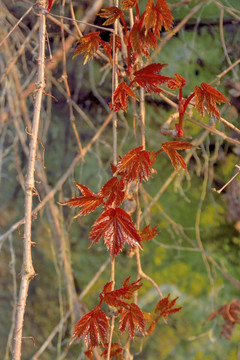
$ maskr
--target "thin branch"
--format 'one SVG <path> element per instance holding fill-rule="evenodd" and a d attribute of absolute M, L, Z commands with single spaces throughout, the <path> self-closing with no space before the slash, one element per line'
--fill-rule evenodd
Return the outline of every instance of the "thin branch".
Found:
<path fill-rule="evenodd" d="M 32 133 L 30 142 L 27 174 L 25 188 L 25 205 L 24 228 L 23 253 L 23 261 L 21 279 L 16 316 L 16 323 L 13 342 L 13 360 L 21 360 L 22 335 L 24 318 L 29 285 L 31 280 L 35 275 L 35 273 L 32 262 L 31 246 L 32 242 L 31 236 L 32 218 L 31 216 L 32 212 L 32 203 L 33 193 L 35 186 L 34 175 L 38 133 L 41 107 L 44 84 L 45 56 L 45 43 L 46 21 L 45 16 L 41 10 L 39 10 L 39 38 L 38 43 L 39 47 L 38 54 L 38 71 L 36 89 L 36 96 L 34 104 L 34 109 L 32 127 Z M 41 5 L 45 6 L 45 0 L 42 0 Z"/>

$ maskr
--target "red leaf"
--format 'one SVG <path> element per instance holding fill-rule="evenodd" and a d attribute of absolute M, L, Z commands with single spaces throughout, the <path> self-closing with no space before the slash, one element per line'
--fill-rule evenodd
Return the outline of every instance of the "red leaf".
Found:
<path fill-rule="evenodd" d="M 87 61 L 91 59 L 96 53 L 98 49 L 99 44 L 101 41 L 101 39 L 99 35 L 101 33 L 98 31 L 96 32 L 92 32 L 86 35 L 85 35 L 78 41 L 79 45 L 75 49 L 73 58 L 75 58 L 77 55 L 85 52 L 84 59 L 84 65 L 85 65 Z"/>
<path fill-rule="evenodd" d="M 124 293 L 124 298 L 127 299 L 131 299 L 133 297 L 133 293 L 139 289 L 142 285 L 142 283 L 140 283 L 141 279 L 141 278 L 134 282 L 129 284 L 129 279 L 130 281 L 131 276 L 130 276 L 124 280 L 123 284 L 122 289 Z"/>
<path fill-rule="evenodd" d="M 131 246 L 140 246 L 141 239 L 136 230 L 133 222 L 131 218 L 123 209 L 119 208 L 114 209 L 110 208 L 100 215 L 100 216 L 95 222 L 89 236 L 91 240 L 91 245 L 98 242 L 104 236 L 104 241 L 107 247 L 110 251 L 110 254 L 113 259 L 122 249 L 124 245 L 125 241 Z"/>
<path fill-rule="evenodd" d="M 164 66 L 167 64 L 153 63 L 135 72 L 134 73 L 134 77 L 135 75 L 133 82 L 135 82 L 142 87 L 148 92 L 152 92 L 159 93 L 162 91 L 157 85 L 160 85 L 169 81 L 171 78 L 169 77 L 157 74 L 157 73 L 161 71 Z"/>
<path fill-rule="evenodd" d="M 160 317 L 162 317 L 166 320 L 170 314 L 176 313 L 182 309 L 182 307 L 177 308 L 173 308 L 178 298 L 178 297 L 169 302 L 169 298 L 170 294 L 169 293 L 167 297 L 160 300 L 157 304 L 155 309 L 155 313 L 158 313 Z"/>
<path fill-rule="evenodd" d="M 58 204 L 63 205 L 67 205 L 71 207 L 82 207 L 84 208 L 73 217 L 75 218 L 81 216 L 86 215 L 92 212 L 99 206 L 104 203 L 103 198 L 102 196 L 94 194 L 88 187 L 80 184 L 76 182 L 74 182 L 81 192 L 82 192 L 83 196 L 73 198 L 68 200 L 68 201 L 61 203 Z"/>
<path fill-rule="evenodd" d="M 121 110 L 127 111 L 128 101 L 128 97 L 130 96 L 138 100 L 135 94 L 131 88 L 123 81 L 118 85 L 118 86 L 113 95 L 113 103 L 110 104 L 110 109 L 113 109 L 114 112 Z"/>
<path fill-rule="evenodd" d="M 125 190 L 124 192 L 125 185 L 123 180 L 121 178 L 120 180 L 116 177 L 112 177 L 102 188 L 99 193 L 99 196 L 104 197 L 102 198 L 108 197 L 105 204 L 106 208 L 108 206 L 116 207 L 120 205 L 123 201 L 125 196 Z"/>
<path fill-rule="evenodd" d="M 172 141 L 171 141 L 169 142 L 162 143 L 162 149 L 166 152 L 170 159 L 174 168 L 177 170 L 178 168 L 178 163 L 182 168 L 188 172 L 187 166 L 184 160 L 181 155 L 177 152 L 177 150 L 190 149 L 196 146 L 186 142 Z"/>
<path fill-rule="evenodd" d="M 165 30 L 170 31 L 173 25 L 173 17 L 171 13 L 170 9 L 165 0 L 157 0 L 156 3 L 156 7 L 154 4 L 154 0 L 148 0 L 147 4 L 146 5 L 146 10 L 144 14 L 144 22 L 146 30 L 147 31 L 151 28 L 156 37 L 160 38 L 160 32 L 163 26 L 164 26 Z"/>
<path fill-rule="evenodd" d="M 157 41 L 154 35 L 151 30 L 147 31 L 146 31 L 145 27 L 142 27 L 142 23 L 141 19 L 140 21 L 135 20 L 135 22 L 130 32 L 129 38 L 133 51 L 137 53 L 138 55 L 142 56 L 149 57 L 149 49 L 153 49 L 157 47 Z"/>
<path fill-rule="evenodd" d="M 127 10 L 132 8 L 136 6 L 138 4 L 138 0 L 123 0 L 121 1 L 122 7 L 123 10 Z"/>
<path fill-rule="evenodd" d="M 101 41 L 102 46 L 105 52 L 108 57 L 111 64 L 112 65 L 113 65 L 112 54 L 111 56 L 112 50 L 111 44 L 110 44 L 107 42 Z"/>
<path fill-rule="evenodd" d="M 121 50 L 122 48 L 121 37 L 119 35 L 115 35 L 115 46 L 116 50 L 117 48 Z M 110 37 L 110 43 L 112 50 L 113 48 L 113 35 L 111 32 Z"/>
<path fill-rule="evenodd" d="M 141 182 L 149 177 L 152 171 L 152 167 L 153 163 L 150 157 L 150 152 L 145 150 L 140 146 L 130 151 L 118 162 L 117 167 L 115 174 L 124 174 L 123 179 L 126 183 L 133 181 Z"/>
<path fill-rule="evenodd" d="M 232 333 L 236 324 L 239 323 L 240 305 L 240 300 L 236 299 L 234 299 L 229 303 L 221 307 L 217 310 L 212 313 L 208 316 L 208 320 L 211 320 L 216 317 L 217 314 L 221 315 L 224 319 L 225 321 L 223 325 L 222 326 L 221 336 L 223 335 L 226 339 L 230 340 L 231 338 Z"/>
<path fill-rule="evenodd" d="M 135 304 L 131 303 L 128 309 L 123 312 L 120 319 L 120 323 L 119 330 L 123 333 L 126 329 L 128 324 L 128 331 L 131 338 L 135 337 L 135 329 L 138 329 L 144 336 L 145 328 L 145 321 L 143 313 L 139 307 Z"/>
<path fill-rule="evenodd" d="M 175 78 L 169 80 L 167 86 L 171 89 L 176 89 L 184 87 L 186 83 L 186 80 L 180 75 L 176 73 L 174 73 L 175 77 Z"/>
<path fill-rule="evenodd" d="M 204 102 L 206 99 L 206 106 L 208 113 L 219 118 L 220 118 L 220 114 L 216 104 L 224 103 L 225 102 L 229 104 L 228 100 L 227 100 L 223 94 L 208 84 L 206 83 L 201 83 L 201 87 L 197 86 L 195 86 L 195 90 L 194 91 L 196 100 L 195 101 L 195 106 L 199 113 L 203 116 L 205 115 Z"/>
<path fill-rule="evenodd" d="M 118 360 L 122 360 L 124 359 L 123 354 L 123 349 L 119 343 L 111 343 L 110 358 L 116 358 Z M 100 354 L 105 358 L 107 358 L 108 350 L 108 343 L 105 343 L 104 346 L 105 350 Z"/>
<path fill-rule="evenodd" d="M 103 18 L 107 18 L 109 20 L 107 20 L 102 24 L 106 26 L 114 23 L 116 19 L 118 19 L 122 14 L 122 16 L 124 15 L 122 11 L 118 8 L 114 6 L 110 7 L 108 7 L 101 9 L 102 13 L 100 13 L 97 15 Z"/>
<path fill-rule="evenodd" d="M 154 226 L 151 230 L 150 228 L 150 224 L 146 226 L 140 231 L 139 230 L 139 234 L 140 236 L 142 241 L 147 241 L 151 240 L 158 234 L 157 227 L 158 226 Z"/>
<path fill-rule="evenodd" d="M 108 330 L 109 326 L 107 317 L 103 311 L 97 306 L 91 311 L 85 315 L 79 320 L 74 329 L 73 334 L 73 339 L 83 337 L 85 342 L 90 349 L 102 343 L 103 345 L 107 341 L 108 337 Z"/>
<path fill-rule="evenodd" d="M 52 5 L 53 0 L 48 0 L 48 6 L 47 11 L 50 12 Z"/>

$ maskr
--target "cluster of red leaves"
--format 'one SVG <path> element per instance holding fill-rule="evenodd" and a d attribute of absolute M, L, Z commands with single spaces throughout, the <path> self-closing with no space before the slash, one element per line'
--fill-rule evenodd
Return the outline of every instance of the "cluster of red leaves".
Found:
<path fill-rule="evenodd" d="M 234 299 L 229 303 L 221 307 L 217 310 L 212 313 L 208 316 L 208 320 L 213 320 L 217 315 L 221 315 L 224 319 L 225 322 L 222 326 L 221 336 L 223 335 L 226 339 L 230 340 L 232 335 L 232 333 L 235 327 L 239 322 L 239 318 L 238 317 L 240 313 L 240 300 L 238 299 Z"/>
<path fill-rule="evenodd" d="M 206 106 L 208 113 L 219 118 L 220 118 L 220 114 L 216 104 L 224 103 L 229 103 L 228 101 L 223 94 L 214 88 L 210 85 L 206 83 L 201 83 L 201 87 L 197 86 L 196 86 L 194 91 L 195 97 L 195 106 L 199 113 L 203 116 L 205 115 L 204 103 L 206 100 Z"/>
<path fill-rule="evenodd" d="M 186 82 L 185 78 L 180 75 L 181 74 L 175 73 L 174 74 L 175 77 L 170 79 L 168 82 L 167 86 L 171 89 L 177 89 L 181 88 L 185 86 Z"/>
<path fill-rule="evenodd" d="M 133 52 L 138 54 L 140 56 L 144 56 L 148 58 L 149 56 L 149 50 L 157 47 L 157 41 L 154 35 L 151 30 L 146 31 L 145 25 L 144 27 L 143 24 L 143 19 L 144 21 L 143 17 L 140 21 L 136 19 L 130 32 L 129 37 L 130 42 Z"/>

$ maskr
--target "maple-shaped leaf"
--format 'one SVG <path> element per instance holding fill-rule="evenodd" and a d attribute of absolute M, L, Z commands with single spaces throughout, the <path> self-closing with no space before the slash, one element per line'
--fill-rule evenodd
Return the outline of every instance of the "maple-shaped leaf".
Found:
<path fill-rule="evenodd" d="M 52 6 L 53 0 L 48 0 L 48 6 L 47 11 L 50 12 Z"/>
<path fill-rule="evenodd" d="M 167 31 L 171 31 L 171 29 L 173 25 L 173 17 L 171 13 L 170 9 L 165 0 L 157 0 L 156 3 L 156 7 L 154 4 L 154 0 L 148 0 L 147 4 L 146 5 L 146 9 L 144 15 L 144 23 L 146 30 L 152 29 L 152 30 L 156 37 L 160 38 L 160 32 L 163 26 Z"/>
<path fill-rule="evenodd" d="M 133 91 L 126 83 L 127 82 L 122 81 L 118 86 L 113 95 L 113 104 L 112 102 L 109 106 L 111 110 L 112 108 L 114 112 L 121 110 L 127 111 L 128 101 L 128 97 L 130 96 L 138 100 L 138 99 Z"/>
<path fill-rule="evenodd" d="M 89 235 L 91 241 L 91 245 L 98 242 L 104 236 L 104 241 L 107 247 L 110 251 L 110 254 L 113 259 L 122 249 L 126 241 L 132 247 L 140 246 L 141 239 L 130 216 L 126 213 L 123 209 L 119 208 L 114 209 L 110 208 L 101 214 L 99 218 L 95 222 Z"/>
<path fill-rule="evenodd" d="M 103 198 L 108 197 L 105 203 L 105 206 L 108 207 L 108 206 L 115 207 L 119 206 L 123 201 L 125 196 L 125 184 L 123 180 L 121 178 L 120 180 L 116 177 L 112 177 L 102 188 L 99 193 L 99 196 L 102 196 Z"/>
<path fill-rule="evenodd" d="M 155 313 L 156 313 L 161 317 L 163 317 L 166 321 L 168 317 L 168 316 L 181 310 L 182 308 L 183 307 L 173 308 L 178 298 L 178 297 L 170 301 L 169 300 L 170 293 L 168 296 L 160 300 L 157 304 L 155 309 Z"/>
<path fill-rule="evenodd" d="M 220 334 L 220 336 L 224 336 L 227 340 L 230 340 L 234 329 L 236 324 L 239 323 L 240 305 L 240 300 L 238 299 L 234 299 L 229 303 L 221 307 L 217 310 L 212 313 L 208 316 L 208 320 L 211 320 L 215 318 L 218 314 L 222 316 L 223 317 L 225 321 L 223 325 L 222 326 L 222 330 Z"/>
<path fill-rule="evenodd" d="M 146 226 L 140 231 L 139 230 L 139 234 L 142 240 L 143 241 L 147 241 L 151 240 L 158 234 L 157 227 L 158 226 L 154 226 L 151 230 L 150 228 L 150 224 Z"/>
<path fill-rule="evenodd" d="M 152 32 L 151 30 L 147 31 L 146 31 L 145 27 L 142 27 L 142 21 L 135 20 L 135 22 L 130 32 L 129 37 L 129 38 L 133 51 L 134 52 L 141 56 L 145 56 L 147 59 L 149 56 L 149 49 L 153 49 L 157 47 L 157 42 L 156 38 Z"/>
<path fill-rule="evenodd" d="M 116 358 L 118 360 L 123 360 L 124 358 L 123 353 L 123 349 L 119 343 L 113 342 L 111 344 L 110 354 L 110 358 Z M 101 353 L 101 357 L 102 355 L 105 359 L 107 358 L 108 350 L 108 343 L 105 343 L 104 346 L 105 350 Z"/>
<path fill-rule="evenodd" d="M 169 141 L 171 142 L 166 142 L 161 144 L 163 150 L 166 152 L 170 159 L 174 168 L 177 170 L 178 168 L 178 164 L 185 170 L 188 172 L 187 166 L 183 158 L 177 151 L 177 150 L 181 150 L 190 149 L 196 146 L 186 142 L 173 141 Z"/>
<path fill-rule="evenodd" d="M 131 276 L 130 276 L 124 280 L 122 288 L 121 288 L 124 294 L 123 297 L 126 299 L 131 299 L 133 297 L 133 293 L 139 289 L 142 285 L 142 283 L 140 283 L 141 279 L 141 278 L 134 282 L 129 284 L 129 283 Z"/>
<path fill-rule="evenodd" d="M 74 182 L 83 195 L 83 196 L 73 198 L 68 200 L 69 201 L 58 203 L 61 205 L 67 205 L 71 207 L 84 207 L 73 217 L 75 218 L 79 216 L 87 215 L 88 214 L 92 212 L 99 206 L 104 203 L 103 198 L 102 196 L 94 194 L 88 187 L 80 184 L 76 182 Z"/>
<path fill-rule="evenodd" d="M 127 302 L 123 300 L 124 295 L 124 291 L 122 289 L 112 290 L 112 285 L 113 281 L 106 283 L 101 293 L 100 292 L 100 297 L 101 301 L 104 301 L 107 305 L 117 307 L 124 308 L 128 307 L 128 303 Z"/>
<path fill-rule="evenodd" d="M 107 20 L 102 24 L 106 26 L 114 23 L 116 19 L 117 19 L 121 16 L 123 16 L 123 12 L 118 7 L 112 6 L 113 7 L 108 7 L 101 9 L 102 12 L 97 15 L 103 18 L 107 18 L 109 20 Z"/>
<path fill-rule="evenodd" d="M 132 339 L 135 335 L 135 329 L 138 329 L 144 336 L 145 330 L 145 322 L 144 315 L 140 308 L 134 303 L 129 304 L 129 308 L 124 311 L 121 315 L 119 323 L 119 330 L 123 333 L 126 329 L 128 324 L 128 333 Z"/>
<path fill-rule="evenodd" d="M 186 80 L 180 75 L 176 73 L 174 73 L 175 77 L 175 78 L 170 79 L 168 82 L 167 86 L 171 89 L 176 89 L 184 87 L 186 83 Z"/>
<path fill-rule="evenodd" d="M 197 86 L 196 85 L 194 90 L 195 96 L 195 106 L 199 113 L 203 116 L 205 115 L 204 102 L 206 99 L 206 107 L 209 114 L 218 117 L 216 118 L 220 118 L 220 113 L 216 105 L 217 104 L 224 103 L 224 102 L 229 104 L 228 100 L 227 100 L 223 94 L 214 88 L 210 85 L 206 83 L 201 83 L 201 87 Z"/>
<path fill-rule="evenodd" d="M 133 181 L 142 182 L 143 180 L 147 180 L 152 171 L 152 166 L 153 164 L 150 158 L 150 152 L 145 150 L 144 151 L 142 146 L 135 148 L 130 151 L 122 158 L 120 160 L 117 165 L 117 169 L 115 174 L 123 174 L 123 180 L 127 183 Z"/>
<path fill-rule="evenodd" d="M 83 36 L 78 42 L 79 43 L 75 49 L 73 58 L 75 58 L 78 54 L 85 53 L 84 56 L 84 65 L 85 65 L 87 61 L 91 59 L 96 53 L 98 49 L 101 39 L 99 35 L 101 33 L 98 31 L 96 32 L 92 32 L 88 34 Z"/>
<path fill-rule="evenodd" d="M 153 63 L 135 72 L 134 73 L 134 79 L 131 83 L 135 82 L 142 87 L 148 92 L 152 92 L 159 93 L 162 91 L 158 86 L 169 81 L 172 78 L 158 74 L 166 64 L 154 63 Z"/>
<path fill-rule="evenodd" d="M 121 1 L 122 7 L 122 9 L 125 10 L 130 9 L 134 7 L 138 4 L 138 0 L 123 0 Z"/>
<path fill-rule="evenodd" d="M 108 337 L 108 332 L 109 326 L 107 317 L 103 311 L 97 306 L 91 311 L 82 317 L 77 323 L 74 329 L 72 338 L 73 340 L 77 338 L 83 337 L 85 342 L 90 349 L 93 347 L 97 346 L 101 343 L 103 344 L 107 341 Z"/>

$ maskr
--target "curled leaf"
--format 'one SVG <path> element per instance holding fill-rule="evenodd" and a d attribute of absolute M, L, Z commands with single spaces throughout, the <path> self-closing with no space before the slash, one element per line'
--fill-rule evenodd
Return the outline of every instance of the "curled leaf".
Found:
<path fill-rule="evenodd" d="M 138 100 L 135 94 L 131 88 L 125 83 L 127 82 L 122 81 L 118 86 L 113 95 L 113 103 L 110 104 L 110 108 L 115 112 L 122 110 L 126 111 L 127 110 L 128 102 L 128 97 L 130 96 Z"/>
<path fill-rule="evenodd" d="M 187 166 L 184 160 L 181 155 L 176 151 L 179 150 L 190 149 L 196 146 L 186 142 L 172 141 L 171 141 L 169 142 L 162 143 L 162 149 L 166 152 L 170 159 L 174 168 L 177 170 L 178 168 L 178 164 L 185 170 L 188 172 Z"/>

